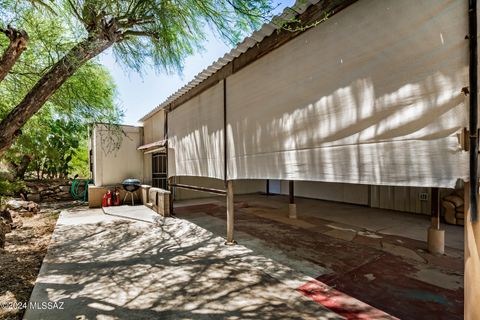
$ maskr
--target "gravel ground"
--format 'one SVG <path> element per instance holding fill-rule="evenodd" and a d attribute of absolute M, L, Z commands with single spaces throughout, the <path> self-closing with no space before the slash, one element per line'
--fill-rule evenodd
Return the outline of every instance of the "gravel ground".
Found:
<path fill-rule="evenodd" d="M 40 204 L 41 208 L 40 213 L 30 217 L 22 216 L 17 214 L 13 216 L 14 222 L 20 221 L 23 225 L 16 229 L 6 235 L 6 242 L 5 249 L 0 251 L 0 319 L 22 319 L 25 307 L 28 301 L 44 257 L 47 251 L 51 236 L 61 209 L 80 205 L 76 202 L 68 201 L 70 202 L 61 202 L 44 204 Z"/>

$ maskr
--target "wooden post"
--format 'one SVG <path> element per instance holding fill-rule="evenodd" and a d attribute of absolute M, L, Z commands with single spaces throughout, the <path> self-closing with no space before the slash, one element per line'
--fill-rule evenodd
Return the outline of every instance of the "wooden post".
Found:
<path fill-rule="evenodd" d="M 225 244 L 230 244 L 228 245 L 234 244 L 236 243 L 234 239 L 234 202 L 233 185 L 233 181 L 228 179 L 227 184 L 226 206 L 227 210 L 227 238 Z"/>
<path fill-rule="evenodd" d="M 464 261 L 465 265 L 464 274 L 464 319 L 471 320 L 480 319 L 480 304 L 478 304 L 478 297 L 480 297 L 480 224 L 478 221 L 472 222 L 472 215 L 470 205 L 470 187 L 469 183 L 465 183 L 464 202 L 464 211 L 466 215 L 464 222 L 465 241 L 464 244 Z"/>
<path fill-rule="evenodd" d="M 294 193 L 294 182 L 295 181 L 291 180 L 289 182 L 289 210 L 288 217 L 294 219 L 298 218 L 297 217 L 295 200 Z"/>

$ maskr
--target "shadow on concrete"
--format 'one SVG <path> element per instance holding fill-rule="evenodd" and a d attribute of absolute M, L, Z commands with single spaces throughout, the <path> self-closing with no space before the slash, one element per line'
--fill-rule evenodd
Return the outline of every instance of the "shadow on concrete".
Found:
<path fill-rule="evenodd" d="M 262 261 L 252 256 L 252 251 L 243 246 L 228 247 L 223 244 L 223 239 L 194 224 L 181 219 L 167 219 L 161 224 L 120 219 L 97 222 L 99 218 L 90 216 L 92 223 L 87 220 L 80 224 L 77 216 L 72 224 L 66 218 L 58 225 L 31 298 L 30 302 L 54 301 L 63 303 L 63 309 L 28 309 L 24 319 L 153 319 L 277 319 L 281 318 L 328 319 L 338 318 L 337 314 L 308 299 L 263 270 L 274 269 L 287 274 L 288 269 L 264 257 Z M 252 265 L 251 261 L 256 261 L 258 265 Z"/>

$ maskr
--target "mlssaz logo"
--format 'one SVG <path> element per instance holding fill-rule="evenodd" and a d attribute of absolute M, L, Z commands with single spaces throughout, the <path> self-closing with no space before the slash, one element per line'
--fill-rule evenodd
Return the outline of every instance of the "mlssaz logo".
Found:
<path fill-rule="evenodd" d="M 56 309 L 63 310 L 64 308 L 64 302 L 63 302 L 43 301 L 41 302 L 29 302 L 28 307 L 29 309 L 48 310 L 52 310 Z"/>

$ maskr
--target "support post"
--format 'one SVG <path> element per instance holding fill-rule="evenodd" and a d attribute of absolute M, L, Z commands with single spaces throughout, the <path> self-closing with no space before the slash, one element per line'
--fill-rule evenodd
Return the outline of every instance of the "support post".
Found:
<path fill-rule="evenodd" d="M 266 194 L 267 196 L 270 195 L 270 180 L 268 179 L 266 179 Z"/>
<path fill-rule="evenodd" d="M 480 306 L 478 303 L 478 297 L 480 297 L 480 222 L 471 220 L 472 213 L 470 203 L 470 183 L 465 183 L 464 206 L 465 218 L 464 233 L 464 261 L 465 265 L 464 274 L 464 319 L 471 320 L 480 319 Z"/>
<path fill-rule="evenodd" d="M 469 87 L 470 91 L 469 96 L 469 158 L 470 166 L 469 171 L 470 193 L 470 205 L 472 209 L 470 218 L 473 222 L 477 222 L 478 202 L 478 118 L 478 71 L 477 24 L 477 0 L 468 0 L 469 42 Z"/>
<path fill-rule="evenodd" d="M 289 182 L 289 212 L 288 217 L 292 219 L 296 219 L 297 217 L 296 207 L 294 193 L 294 182 L 295 181 L 291 180 Z"/>
<path fill-rule="evenodd" d="M 173 216 L 174 214 L 173 205 L 174 195 L 174 191 L 171 185 L 173 182 L 173 177 L 169 177 L 168 171 L 169 163 L 169 145 L 168 136 L 169 138 L 168 131 L 168 110 L 165 110 L 164 119 L 164 133 L 165 147 L 166 159 L 167 171 L 166 169 L 167 175 L 167 186 L 169 193 L 170 191 L 169 200 L 169 215 Z"/>
<path fill-rule="evenodd" d="M 227 184 L 226 206 L 227 212 L 227 238 L 225 244 L 230 245 L 234 244 L 236 243 L 234 239 L 234 202 L 233 185 L 233 181 L 228 179 Z"/>
<path fill-rule="evenodd" d="M 435 254 L 443 254 L 445 245 L 445 231 L 440 229 L 440 218 L 439 195 L 439 188 L 431 188 L 431 225 L 428 231 L 428 237 L 427 244 L 429 252 Z"/>
<path fill-rule="evenodd" d="M 169 177 L 168 180 L 168 191 L 170 191 L 169 202 L 169 211 L 170 215 L 174 215 L 173 199 L 174 191 L 172 186 L 173 182 L 173 177 Z"/>

